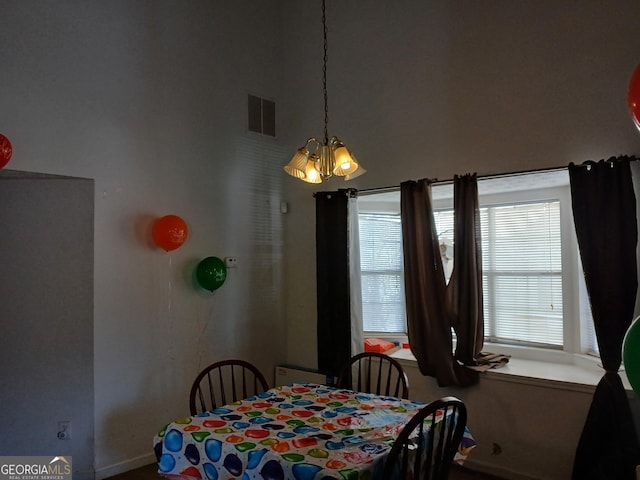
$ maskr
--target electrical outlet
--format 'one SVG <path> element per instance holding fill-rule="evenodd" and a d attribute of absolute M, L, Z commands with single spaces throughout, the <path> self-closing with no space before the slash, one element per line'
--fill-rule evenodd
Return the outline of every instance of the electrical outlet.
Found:
<path fill-rule="evenodd" d="M 226 257 L 224 258 L 225 266 L 228 268 L 233 268 L 237 267 L 238 260 L 237 257 Z"/>
<path fill-rule="evenodd" d="M 71 438 L 71 421 L 69 420 L 65 420 L 63 421 L 59 421 L 58 424 L 58 431 L 57 435 L 58 439 L 63 440 L 70 440 Z"/>

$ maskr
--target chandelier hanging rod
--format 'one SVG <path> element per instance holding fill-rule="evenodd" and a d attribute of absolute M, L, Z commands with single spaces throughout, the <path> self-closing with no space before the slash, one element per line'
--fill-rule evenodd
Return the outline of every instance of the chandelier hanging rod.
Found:
<path fill-rule="evenodd" d="M 284 169 L 289 175 L 309 183 L 320 183 L 334 176 L 344 176 L 346 180 L 350 180 L 367 172 L 364 168 L 360 166 L 355 157 L 347 148 L 345 144 L 336 136 L 329 137 L 328 130 L 328 99 L 327 76 L 328 50 L 328 41 L 326 15 L 326 0 L 322 0 L 323 48 L 323 67 L 322 74 L 324 109 L 324 137 L 322 143 L 315 137 L 310 137 L 303 147 L 299 148 Z M 308 148 L 313 145 L 312 151 Z"/>

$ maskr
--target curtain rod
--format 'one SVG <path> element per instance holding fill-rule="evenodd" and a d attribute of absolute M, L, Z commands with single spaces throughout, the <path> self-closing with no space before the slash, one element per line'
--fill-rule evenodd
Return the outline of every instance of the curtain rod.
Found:
<path fill-rule="evenodd" d="M 483 180 L 495 178 L 532 174 L 543 172 L 560 171 L 569 168 L 566 166 L 561 167 L 551 167 L 533 170 L 526 170 L 494 174 L 478 175 L 478 180 Z M 358 190 L 359 193 L 381 193 L 387 191 L 395 191 L 400 188 L 400 184 L 395 186 L 389 186 Z M 622 159 L 627 159 L 631 161 L 635 161 L 640 160 L 639 158 L 633 155 L 630 156 L 622 155 L 617 157 L 613 156 L 607 159 L 600 160 L 602 161 L 614 161 Z M 432 180 L 434 185 L 444 185 L 453 183 L 453 179 L 439 180 L 437 178 Z M 597 163 L 597 161 L 588 160 L 580 164 L 574 164 L 572 161 L 569 165 L 582 166 L 588 167 L 590 164 Z"/>
<path fill-rule="evenodd" d="M 563 167 L 552 167 L 540 169 L 509 172 L 508 173 L 494 174 L 478 175 L 478 180 L 483 180 L 495 178 L 499 178 L 522 175 L 553 171 L 560 171 L 568 168 L 565 166 Z M 388 191 L 395 191 L 399 189 L 401 185 L 392 185 L 394 186 L 377 187 L 366 189 L 358 190 L 359 193 L 382 193 Z M 453 183 L 454 179 L 439 180 L 437 178 L 433 179 L 433 185 L 444 185 Z"/>

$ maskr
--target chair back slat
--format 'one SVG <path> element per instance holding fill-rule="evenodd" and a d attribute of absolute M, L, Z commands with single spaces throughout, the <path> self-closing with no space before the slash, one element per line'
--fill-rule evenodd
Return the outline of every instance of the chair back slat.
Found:
<path fill-rule="evenodd" d="M 231 388 L 232 397 L 232 401 L 234 402 L 238 400 L 237 394 L 237 390 L 235 372 L 233 365 L 231 365 L 230 368 Z M 225 400 L 225 404 L 227 403 Z"/>
<path fill-rule="evenodd" d="M 378 367 L 376 387 L 376 391 L 379 391 L 389 397 L 389 385 L 388 378 L 387 376 L 386 388 L 382 386 L 382 381 L 384 377 L 383 371 L 382 366 L 383 368 L 383 361 L 378 362 Z M 392 370 L 388 369 L 389 374 L 390 376 Z M 371 357 L 369 363 L 371 366 Z M 383 392 L 383 388 L 385 388 L 384 390 Z"/>
<path fill-rule="evenodd" d="M 246 361 L 233 359 L 213 363 L 201 371 L 193 382 L 190 393 L 189 402 L 190 410 L 192 415 L 212 410 L 220 406 L 246 398 L 252 395 L 256 395 L 269 389 L 268 382 L 258 368 Z"/>
<path fill-rule="evenodd" d="M 224 381 L 222 373 L 223 373 L 224 366 L 219 366 L 221 367 L 213 370 L 218 374 L 217 384 L 210 383 L 211 395 L 211 410 L 217 406 L 216 397 L 214 386 L 216 385 L 220 385 L 220 398 L 222 406 L 227 404 L 226 396 L 226 390 L 224 387 Z"/>
<path fill-rule="evenodd" d="M 396 359 L 377 352 L 366 352 L 354 356 L 342 366 L 338 377 L 337 384 L 340 388 L 344 388 L 367 393 L 402 398 L 408 398 L 409 393 L 407 376 L 402 366 Z"/>

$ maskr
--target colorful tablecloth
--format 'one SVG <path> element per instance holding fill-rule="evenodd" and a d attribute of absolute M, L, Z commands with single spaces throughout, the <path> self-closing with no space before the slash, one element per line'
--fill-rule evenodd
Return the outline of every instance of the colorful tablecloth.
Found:
<path fill-rule="evenodd" d="M 425 405 L 424 403 L 349 391 L 315 384 L 292 384 L 273 389 L 256 396 L 193 417 L 189 417 L 166 425 L 154 438 L 154 448 L 159 464 L 159 473 L 171 479 L 196 478 L 211 480 L 285 480 L 372 480 L 381 478 L 385 455 L 389 451 L 394 439 L 413 415 Z M 455 461 L 461 463 L 476 444 L 467 429 Z"/>

